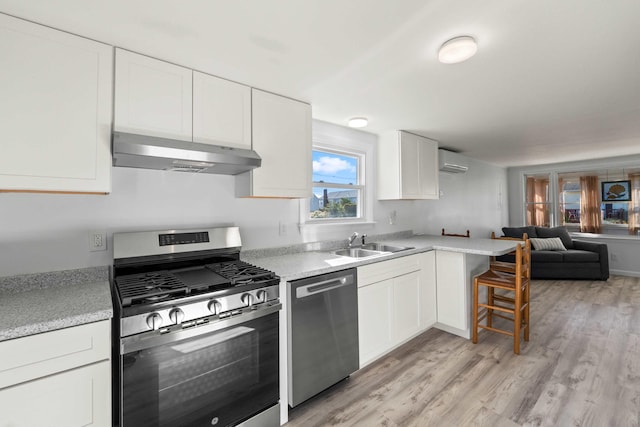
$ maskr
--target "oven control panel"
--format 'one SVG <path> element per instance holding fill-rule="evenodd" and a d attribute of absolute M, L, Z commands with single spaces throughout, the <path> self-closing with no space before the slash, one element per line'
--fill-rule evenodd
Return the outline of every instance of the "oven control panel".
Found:
<path fill-rule="evenodd" d="M 213 320 L 225 318 L 239 314 L 245 309 L 260 306 L 258 305 L 279 299 L 279 285 L 240 292 L 234 294 L 217 297 L 214 294 L 209 298 L 193 302 L 179 303 L 174 306 L 151 312 L 121 318 L 121 338 L 150 331 L 164 332 L 177 327 L 188 328 L 203 323 L 207 323 Z"/>
<path fill-rule="evenodd" d="M 187 244 L 202 243 L 206 243 L 210 242 L 209 233 L 205 231 L 201 232 L 176 233 L 164 234 L 158 234 L 159 246 L 180 245 Z"/>

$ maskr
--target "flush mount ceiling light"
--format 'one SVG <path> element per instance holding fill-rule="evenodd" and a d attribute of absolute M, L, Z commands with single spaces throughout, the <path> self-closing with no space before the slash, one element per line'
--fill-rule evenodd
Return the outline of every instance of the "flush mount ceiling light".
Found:
<path fill-rule="evenodd" d="M 469 36 L 460 36 L 449 40 L 442 45 L 438 53 L 438 58 L 440 62 L 447 64 L 459 63 L 472 57 L 476 53 L 478 48 L 475 39 Z"/>
<path fill-rule="evenodd" d="M 368 122 L 368 119 L 363 117 L 356 117 L 349 119 L 348 124 L 349 127 L 355 128 L 359 128 L 367 126 Z"/>

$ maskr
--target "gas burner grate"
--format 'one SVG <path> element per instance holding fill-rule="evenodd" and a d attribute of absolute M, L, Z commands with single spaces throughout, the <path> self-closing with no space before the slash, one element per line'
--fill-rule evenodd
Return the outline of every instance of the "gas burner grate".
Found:
<path fill-rule="evenodd" d="M 115 281 L 119 291 L 123 306 L 161 301 L 165 299 L 186 295 L 189 293 L 189 288 L 179 279 L 174 275 L 167 271 L 154 272 L 130 275 L 116 278 Z"/>
<path fill-rule="evenodd" d="M 229 280 L 233 286 L 237 286 L 249 284 L 270 279 L 276 278 L 275 273 L 242 261 L 236 261 L 207 265 L 206 267 L 218 274 Z"/>

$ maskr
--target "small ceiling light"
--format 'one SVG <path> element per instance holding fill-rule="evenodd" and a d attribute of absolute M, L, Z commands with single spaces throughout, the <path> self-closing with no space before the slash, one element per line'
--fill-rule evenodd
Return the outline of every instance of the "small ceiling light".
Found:
<path fill-rule="evenodd" d="M 438 53 L 438 58 L 440 62 L 447 64 L 459 63 L 468 59 L 475 55 L 478 49 L 476 41 L 471 36 L 460 36 L 449 40 L 442 45 Z"/>
<path fill-rule="evenodd" d="M 356 117 L 349 119 L 348 124 L 349 127 L 355 128 L 359 128 L 364 127 L 368 125 L 368 119 L 363 117 Z"/>

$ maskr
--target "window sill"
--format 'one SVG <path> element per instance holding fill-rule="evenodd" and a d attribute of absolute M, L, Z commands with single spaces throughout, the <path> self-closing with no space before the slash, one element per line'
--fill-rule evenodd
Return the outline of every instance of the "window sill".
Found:
<path fill-rule="evenodd" d="M 575 239 L 586 238 L 591 239 L 614 240 L 640 241 L 640 235 L 606 234 L 585 233 L 579 232 L 570 232 L 570 236 Z"/>
<path fill-rule="evenodd" d="M 359 226 L 357 227 L 373 228 L 377 222 L 371 221 L 343 221 L 337 220 L 339 221 L 329 221 L 325 222 L 315 221 L 311 222 L 299 223 L 298 226 L 300 230 L 306 229 L 319 228 L 333 226 L 338 228 L 343 227 L 347 228 L 348 227 Z"/>

